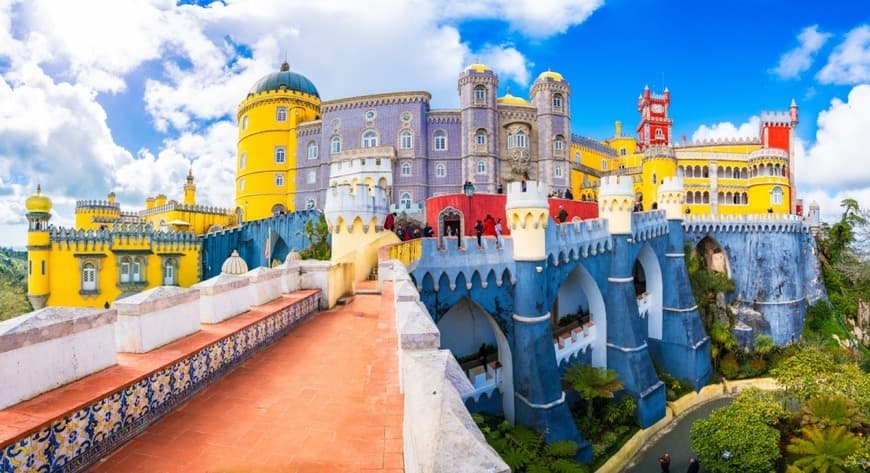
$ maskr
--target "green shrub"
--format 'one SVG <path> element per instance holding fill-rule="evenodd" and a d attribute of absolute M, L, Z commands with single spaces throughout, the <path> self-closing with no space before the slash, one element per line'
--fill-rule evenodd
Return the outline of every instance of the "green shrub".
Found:
<path fill-rule="evenodd" d="M 740 366 L 734 353 L 729 352 L 721 359 L 719 368 L 723 376 L 729 379 L 733 379 L 736 378 L 740 370 Z"/>

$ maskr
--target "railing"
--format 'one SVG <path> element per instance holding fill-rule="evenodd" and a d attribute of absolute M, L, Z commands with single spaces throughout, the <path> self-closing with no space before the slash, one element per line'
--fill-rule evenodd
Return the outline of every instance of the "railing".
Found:
<path fill-rule="evenodd" d="M 557 361 L 557 366 L 564 361 L 569 359 L 589 347 L 595 339 L 596 335 L 596 326 L 592 321 L 587 323 L 568 332 L 563 333 L 554 339 L 554 348 Z"/>
<path fill-rule="evenodd" d="M 406 267 L 415 261 L 419 260 L 422 254 L 422 239 L 418 238 L 396 244 L 386 247 L 389 251 L 388 257 L 385 259 L 390 260 L 394 259 L 401 261 Z M 379 257 L 379 260 L 383 261 L 383 258 Z"/>
<path fill-rule="evenodd" d="M 473 391 L 462 394 L 463 402 L 471 397 L 476 403 L 482 395 L 486 394 L 489 398 L 497 387 L 498 388 L 500 382 L 501 366 L 497 361 L 490 361 L 490 362 L 476 366 L 465 372 L 473 386 Z"/>

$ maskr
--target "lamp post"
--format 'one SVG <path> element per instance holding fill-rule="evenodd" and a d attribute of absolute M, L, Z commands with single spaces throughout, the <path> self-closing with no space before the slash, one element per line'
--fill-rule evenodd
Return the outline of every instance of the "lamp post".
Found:
<path fill-rule="evenodd" d="M 471 181 L 466 181 L 463 186 L 463 191 L 467 198 L 468 202 L 467 208 L 466 227 L 467 225 L 467 218 L 469 218 L 471 213 L 471 203 L 472 199 L 475 189 L 475 187 Z M 464 228 L 462 233 L 459 237 L 459 246 L 461 246 L 462 239 L 464 235 Z"/>

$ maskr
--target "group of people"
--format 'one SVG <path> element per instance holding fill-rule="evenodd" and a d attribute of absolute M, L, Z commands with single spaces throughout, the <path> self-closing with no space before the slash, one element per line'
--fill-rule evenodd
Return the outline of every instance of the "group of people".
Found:
<path fill-rule="evenodd" d="M 558 198 L 562 199 L 573 200 L 574 196 L 570 188 L 566 188 L 564 191 L 560 189 L 552 192 L 547 197 L 554 198 Z"/>
<path fill-rule="evenodd" d="M 501 237 L 503 229 L 502 224 L 502 219 L 500 218 L 496 219 L 489 214 L 488 213 L 482 222 L 479 218 L 475 223 L 475 230 L 478 246 L 482 248 L 482 236 L 496 236 L 496 243 L 497 247 L 501 247 Z"/>
<path fill-rule="evenodd" d="M 410 224 L 402 225 L 396 223 L 396 213 L 394 212 L 387 215 L 384 224 L 384 229 L 393 231 L 396 233 L 400 240 L 404 241 L 424 237 L 433 237 L 434 231 L 428 223 L 421 229 Z"/>
<path fill-rule="evenodd" d="M 668 452 L 658 458 L 658 460 L 662 473 L 670 473 L 671 458 Z M 700 469 L 700 466 L 697 460 L 693 457 L 689 459 L 689 465 L 686 473 L 698 473 Z"/>

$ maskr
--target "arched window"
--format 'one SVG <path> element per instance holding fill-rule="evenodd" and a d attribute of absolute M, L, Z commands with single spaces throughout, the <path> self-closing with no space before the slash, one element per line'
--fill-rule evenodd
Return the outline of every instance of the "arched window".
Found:
<path fill-rule="evenodd" d="M 485 146 L 487 141 L 486 131 L 482 129 L 478 129 L 475 135 L 475 141 L 477 145 L 481 146 Z"/>
<path fill-rule="evenodd" d="M 336 135 L 331 138 L 330 145 L 330 152 L 333 153 L 337 153 L 341 152 L 341 137 Z"/>
<path fill-rule="evenodd" d="M 132 261 L 129 257 L 125 257 L 121 259 L 119 271 L 120 271 L 119 277 L 120 283 L 129 283 L 131 280 Z"/>
<path fill-rule="evenodd" d="M 787 167 L 784 165 L 783 165 L 781 170 L 782 172 L 781 176 L 787 176 Z"/>
<path fill-rule="evenodd" d="M 307 153 L 308 159 L 317 159 L 318 155 L 318 146 L 316 142 L 312 141 L 308 143 L 307 149 Z"/>
<path fill-rule="evenodd" d="M 563 103 L 563 98 L 561 94 L 557 93 L 555 94 L 554 94 L 552 99 L 553 107 L 554 111 L 562 111 Z"/>
<path fill-rule="evenodd" d="M 476 163 L 476 170 L 477 174 L 485 174 L 486 172 L 486 163 L 482 160 L 481 160 Z"/>
<path fill-rule="evenodd" d="M 283 173 L 276 173 L 274 177 L 275 186 L 278 187 L 282 187 L 284 184 L 284 177 Z"/>
<path fill-rule="evenodd" d="M 281 122 L 285 122 L 287 119 L 287 107 L 279 106 L 276 111 L 276 121 Z"/>
<path fill-rule="evenodd" d="M 247 156 L 245 152 L 244 152 L 240 154 L 239 161 L 239 169 L 245 169 L 246 165 L 246 160 Z"/>
<path fill-rule="evenodd" d="M 411 165 L 406 162 L 401 164 L 401 175 L 404 176 L 410 176 L 411 174 Z"/>
<path fill-rule="evenodd" d="M 286 162 L 286 149 L 282 146 L 277 146 L 274 151 L 274 159 L 276 164 L 282 164 Z"/>
<path fill-rule="evenodd" d="M 555 166 L 554 169 L 554 176 L 559 178 L 563 177 L 563 171 L 561 166 Z"/>
<path fill-rule="evenodd" d="M 163 267 L 163 285 L 168 286 L 172 286 L 177 285 L 176 272 L 177 274 L 176 267 L 177 263 L 175 259 L 171 258 L 167 258 L 164 262 Z"/>
<path fill-rule="evenodd" d="M 564 144 L 564 139 L 561 135 L 557 135 L 555 139 L 553 144 L 555 153 L 556 152 L 561 152 L 564 148 L 565 142 Z"/>
<path fill-rule="evenodd" d="M 783 191 L 781 187 L 775 186 L 771 192 L 771 196 L 770 200 L 772 205 L 781 205 L 783 202 Z"/>
<path fill-rule="evenodd" d="M 727 203 L 725 199 L 725 195 L 724 193 L 720 191 L 717 195 L 717 202 L 720 203 Z"/>
<path fill-rule="evenodd" d="M 655 138 L 658 139 L 664 139 L 664 134 L 662 130 L 657 128 L 655 131 Z"/>
<path fill-rule="evenodd" d="M 481 85 L 477 85 L 474 90 L 474 104 L 482 105 L 486 103 L 487 94 L 485 86 Z"/>
<path fill-rule="evenodd" d="M 513 134 L 509 133 L 507 137 L 507 147 L 510 149 L 515 147 L 515 137 Z"/>
<path fill-rule="evenodd" d="M 441 178 L 446 177 L 446 167 L 444 164 L 440 163 L 435 165 L 435 176 Z"/>
<path fill-rule="evenodd" d="M 603 170 L 607 170 L 608 168 L 608 163 L 606 159 L 602 159 L 601 164 L 601 169 Z"/>
<path fill-rule="evenodd" d="M 286 207 L 282 204 L 275 204 L 271 209 L 272 216 L 273 215 L 280 215 L 286 213 Z"/>
<path fill-rule="evenodd" d="M 748 194 L 746 193 L 742 193 L 742 200 L 741 198 L 742 204 L 748 204 Z"/>
<path fill-rule="evenodd" d="M 620 148 L 620 156 L 626 156 L 627 154 L 627 149 L 623 147 L 624 148 Z"/>
<path fill-rule="evenodd" d="M 580 163 L 581 161 L 581 154 L 578 150 L 576 153 L 575 151 L 574 158 L 575 162 Z"/>
<path fill-rule="evenodd" d="M 133 282 L 141 282 L 144 280 L 143 273 L 143 262 L 141 258 L 137 258 L 132 261 L 131 276 Z"/>
<path fill-rule="evenodd" d="M 246 130 L 248 128 L 249 120 L 248 116 L 247 115 L 242 118 L 242 130 Z"/>
<path fill-rule="evenodd" d="M 376 147 L 378 144 L 378 136 L 376 132 L 372 130 L 367 130 L 369 131 L 364 132 L 362 136 L 362 147 L 367 148 Z"/>
<path fill-rule="evenodd" d="M 702 169 L 702 175 L 704 178 L 708 178 L 709 176 L 709 168 L 708 166 L 704 166 Z"/>
<path fill-rule="evenodd" d="M 774 175 L 773 170 L 773 165 L 769 163 L 768 163 L 766 167 L 766 171 L 767 171 L 766 175 L 770 176 Z"/>
<path fill-rule="evenodd" d="M 724 168 L 720 167 L 718 167 L 717 170 L 717 177 L 720 179 L 725 178 L 725 173 Z"/>
<path fill-rule="evenodd" d="M 245 189 L 245 178 L 243 177 L 242 176 L 239 180 L 239 190 L 242 191 Z"/>
<path fill-rule="evenodd" d="M 434 133 L 434 149 L 440 151 L 447 150 L 447 134 L 443 130 L 439 130 Z"/>
<path fill-rule="evenodd" d="M 700 191 L 695 191 L 695 203 L 698 204 L 702 203 L 702 195 Z"/>
<path fill-rule="evenodd" d="M 305 208 L 308 210 L 314 209 L 316 205 L 315 199 L 309 198 L 306 200 Z"/>
<path fill-rule="evenodd" d="M 413 140 L 411 131 L 407 130 L 403 130 L 400 135 L 400 149 L 411 149 L 413 145 Z"/>
<path fill-rule="evenodd" d="M 409 193 L 405 192 L 406 193 L 402 193 L 400 200 L 400 206 L 407 209 L 411 207 L 412 201 L 411 195 Z"/>
<path fill-rule="evenodd" d="M 96 291 L 96 266 L 92 263 L 88 262 L 83 264 L 82 269 L 82 291 Z"/>
<path fill-rule="evenodd" d="M 694 202 L 694 197 L 692 192 L 687 192 L 686 195 L 686 203 L 689 204 L 693 204 Z"/>
<path fill-rule="evenodd" d="M 707 204 L 710 203 L 710 196 L 709 192 L 705 191 L 703 194 L 703 203 Z"/>
<path fill-rule="evenodd" d="M 747 179 L 748 177 L 747 169 L 746 168 L 742 168 L 740 172 L 740 175 L 741 179 Z"/>
<path fill-rule="evenodd" d="M 527 146 L 527 139 L 526 135 L 523 131 L 519 131 L 516 135 L 516 146 L 520 148 L 526 148 Z"/>

